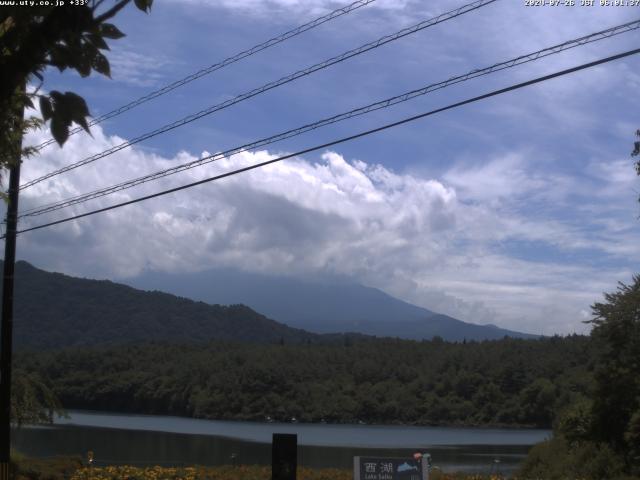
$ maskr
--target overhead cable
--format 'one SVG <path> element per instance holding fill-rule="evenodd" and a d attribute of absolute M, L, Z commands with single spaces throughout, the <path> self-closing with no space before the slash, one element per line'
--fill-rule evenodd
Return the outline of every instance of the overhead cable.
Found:
<path fill-rule="evenodd" d="M 18 234 L 45 228 L 101 213 L 137 203 L 225 178 L 241 173 L 266 166 L 281 161 L 357 139 L 449 110 L 480 101 L 489 98 L 576 72 L 640 53 L 640 48 L 587 63 L 497 90 L 456 103 L 407 118 L 330 142 L 308 148 L 273 159 L 255 164 L 194 182 L 102 208 L 50 222 L 19 230 Z"/>
<path fill-rule="evenodd" d="M 498 0 L 477 0 L 473 2 L 401 30 L 393 34 L 382 37 L 377 40 L 348 51 L 324 61 L 271 82 L 218 104 L 214 105 L 169 124 L 163 126 L 79 161 L 61 168 L 25 183 L 20 188 L 25 189 L 50 178 L 96 161 L 130 146 L 185 125 L 203 117 L 209 115 L 256 96 L 275 88 L 316 72 L 396 40 L 478 9 Z"/>
<path fill-rule="evenodd" d="M 233 155 L 278 142 L 325 126 L 391 106 L 443 88 L 475 78 L 527 63 L 583 45 L 609 38 L 613 36 L 640 28 L 640 19 L 584 36 L 483 68 L 473 70 L 465 74 L 452 77 L 446 80 L 423 87 L 330 117 L 234 148 L 156 172 L 87 193 L 82 194 L 56 202 L 32 208 L 21 213 L 18 218 L 40 215 L 98 198 L 187 170 L 226 158 Z"/>
<path fill-rule="evenodd" d="M 119 115 L 140 105 L 200 78 L 285 41 L 323 24 L 376 1 L 377 0 L 358 0 L 344 7 L 335 10 L 300 26 L 236 54 L 217 63 L 213 64 L 172 83 L 91 120 L 87 125 L 92 126 Z M 57 142 L 52 138 L 34 147 L 39 150 Z M 70 135 L 83 131 L 83 127 L 77 127 L 69 131 Z"/>

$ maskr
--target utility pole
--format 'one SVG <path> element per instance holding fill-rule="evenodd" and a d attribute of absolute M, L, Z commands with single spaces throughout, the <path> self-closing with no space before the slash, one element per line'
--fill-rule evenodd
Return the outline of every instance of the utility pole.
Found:
<path fill-rule="evenodd" d="M 8 201 L 6 218 L 5 247 L 2 298 L 2 312 L 0 330 L 0 480 L 9 480 L 11 433 L 10 425 L 11 405 L 11 373 L 12 351 L 13 310 L 14 276 L 15 264 L 17 220 L 22 142 L 21 133 L 21 124 L 24 114 L 24 106 L 20 105 L 16 110 L 15 128 L 19 135 L 16 141 L 13 163 L 9 170 L 9 182 Z M 21 98 L 17 101 L 22 104 L 22 99 L 20 94 L 24 94 L 24 88 L 18 94 Z"/>

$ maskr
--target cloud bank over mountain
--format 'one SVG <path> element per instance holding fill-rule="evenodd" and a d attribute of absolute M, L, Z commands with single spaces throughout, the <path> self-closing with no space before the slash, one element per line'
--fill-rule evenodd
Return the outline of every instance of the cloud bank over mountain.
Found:
<path fill-rule="evenodd" d="M 585 255 L 636 257 L 637 232 L 600 223 L 618 208 L 615 192 L 632 187 L 633 171 L 624 169 L 623 161 L 589 167 L 594 173 L 606 168 L 608 174 L 583 183 L 553 174 L 546 175 L 530 169 L 526 152 L 499 154 L 480 167 L 458 162 L 439 178 L 402 172 L 358 158 L 346 159 L 337 149 L 290 160 L 171 195 L 21 236 L 18 255 L 43 268 L 92 277 L 128 277 L 146 270 L 185 272 L 220 267 L 303 277 L 335 274 L 381 289 L 413 303 L 465 320 L 537 333 L 581 331 L 588 306 L 617 280 L 630 273 L 624 268 L 603 269 L 581 257 Z M 21 209 L 60 199 L 197 158 L 185 151 L 169 159 L 137 146 L 23 191 Z M 79 206 L 45 216 L 47 220 L 129 199 L 276 157 L 280 152 L 273 150 L 242 154 Z M 100 127 L 93 127 L 94 140 L 85 135 L 73 135 L 64 149 L 48 148 L 40 158 L 25 162 L 24 181 L 122 142 L 122 138 L 106 136 Z M 584 224 L 577 228 L 553 210 L 576 196 L 585 196 L 595 184 L 599 186 L 591 201 L 571 208 Z M 562 253 L 563 258 L 557 262 L 523 256 L 517 245 L 538 244 Z M 44 130 L 30 135 L 27 143 L 35 144 L 49 137 Z M 532 215 L 531 206 L 546 205 L 547 211 Z M 23 222 L 24 227 L 41 223 L 43 216 Z"/>

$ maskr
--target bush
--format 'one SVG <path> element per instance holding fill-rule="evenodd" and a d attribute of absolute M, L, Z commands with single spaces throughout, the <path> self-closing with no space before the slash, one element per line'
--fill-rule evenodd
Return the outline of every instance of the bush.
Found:
<path fill-rule="evenodd" d="M 65 480 L 70 478 L 78 469 L 82 467 L 82 459 L 78 456 L 63 456 L 44 459 L 39 459 L 27 458 L 20 454 L 16 453 L 12 453 L 11 460 L 11 468 L 14 480 Z"/>
<path fill-rule="evenodd" d="M 534 446 L 525 460 L 518 474 L 518 478 L 525 479 L 566 480 L 578 479 L 585 480 L 599 480 L 603 479 L 612 480 L 630 479 L 625 473 L 624 459 L 606 444 L 589 441 L 570 443 L 562 436 L 557 436 L 552 439 Z"/>

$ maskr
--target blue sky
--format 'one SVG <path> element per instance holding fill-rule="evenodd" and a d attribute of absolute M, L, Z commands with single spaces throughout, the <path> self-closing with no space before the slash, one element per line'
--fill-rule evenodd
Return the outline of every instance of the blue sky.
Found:
<path fill-rule="evenodd" d="M 441 114 L 385 132 L 213 184 L 61 226 L 22 235 L 17 255 L 43 268 L 97 278 L 127 278 L 147 269 L 185 272 L 221 266 L 296 276 L 340 275 L 383 290 L 408 301 L 466 320 L 536 333 L 585 332 L 591 304 L 637 271 L 639 257 L 638 182 L 629 153 L 639 121 L 640 57 L 632 57 Z M 21 199 L 24 208 L 61 199 L 238 145 L 397 94 L 640 17 L 640 7 L 527 7 L 519 0 L 500 1 L 369 52 L 25 191 Z M 95 116 L 345 4 L 326 0 L 158 0 L 149 16 L 129 7 L 115 22 L 128 37 L 111 43 L 112 79 L 47 72 L 45 89 L 73 90 L 86 98 Z M 93 128 L 93 139 L 84 134 L 73 136 L 61 151 L 56 145 L 24 163 L 24 181 L 328 58 L 464 4 L 456 1 L 378 0 L 372 4 L 215 73 Z M 206 177 L 211 174 L 331 140 L 532 78 L 637 47 L 636 31 L 429 94 L 416 100 L 204 167 L 69 210 L 74 213 Z M 34 144 L 49 137 L 47 130 L 29 135 Z"/>

